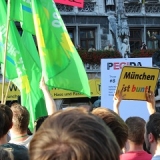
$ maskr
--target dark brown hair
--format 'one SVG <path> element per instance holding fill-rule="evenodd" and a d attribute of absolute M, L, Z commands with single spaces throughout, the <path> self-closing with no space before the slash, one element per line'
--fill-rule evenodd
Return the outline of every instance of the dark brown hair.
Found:
<path fill-rule="evenodd" d="M 152 133 L 156 141 L 159 140 L 160 140 L 160 113 L 157 112 L 155 113 L 151 115 L 150 114 L 149 120 L 146 125 L 147 134 Z"/>
<path fill-rule="evenodd" d="M 12 126 L 12 117 L 13 115 L 11 110 L 7 105 L 1 104 L 0 105 L 0 138 L 1 138 L 5 135 L 6 135 L 9 130 Z"/>
<path fill-rule="evenodd" d="M 142 144 L 143 146 L 144 140 L 145 124 L 146 123 L 144 119 L 140 117 L 129 117 L 126 121 L 126 123 L 128 127 L 129 131 L 128 129 L 128 139 L 138 145 L 141 145 Z"/>
<path fill-rule="evenodd" d="M 109 109 L 105 108 L 97 108 L 93 110 L 92 113 L 97 116 L 101 118 L 105 123 L 112 131 L 116 138 L 119 145 L 121 149 L 124 147 L 128 137 L 128 128 L 127 126 L 121 117 L 113 111 Z"/>

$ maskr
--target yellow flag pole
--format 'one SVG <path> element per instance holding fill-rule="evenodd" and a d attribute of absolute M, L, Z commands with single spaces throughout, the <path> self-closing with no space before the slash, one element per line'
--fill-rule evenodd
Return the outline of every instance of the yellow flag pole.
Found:
<path fill-rule="evenodd" d="M 12 81 L 9 81 L 6 92 L 4 100 L 4 105 L 6 102 L 6 101 L 9 89 L 11 82 Z"/>
<path fill-rule="evenodd" d="M 7 21 L 6 36 L 4 50 L 4 58 L 3 56 L 4 60 L 3 62 L 4 62 L 3 74 L 2 79 L 2 92 L 1 103 L 4 104 L 5 104 L 4 97 L 5 83 L 5 76 L 6 66 L 6 62 L 7 48 L 8 41 L 9 29 L 10 22 L 9 18 L 10 12 L 10 0 L 8 0 L 8 4 L 7 15 Z"/>

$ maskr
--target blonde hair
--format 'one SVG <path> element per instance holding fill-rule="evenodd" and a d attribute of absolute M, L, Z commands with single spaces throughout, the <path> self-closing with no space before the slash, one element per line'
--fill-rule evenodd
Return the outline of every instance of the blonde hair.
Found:
<path fill-rule="evenodd" d="M 30 160 L 57 160 L 55 159 L 64 160 L 119 160 L 120 149 L 118 145 L 114 136 L 110 130 L 104 123 L 101 119 L 81 109 L 68 109 L 70 110 L 60 111 L 48 117 L 36 133 L 31 142 L 29 148 Z"/>

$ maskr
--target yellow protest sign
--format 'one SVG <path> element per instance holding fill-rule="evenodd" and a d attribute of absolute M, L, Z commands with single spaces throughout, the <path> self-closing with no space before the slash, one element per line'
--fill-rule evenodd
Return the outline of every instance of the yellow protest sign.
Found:
<path fill-rule="evenodd" d="M 69 98 L 73 98 L 84 97 L 88 97 L 80 93 L 66 90 L 56 89 L 52 89 L 54 90 L 50 90 L 52 91 L 50 92 L 52 96 L 54 99 Z M 89 80 L 90 89 L 91 93 L 91 97 L 100 96 L 100 89 L 101 85 L 100 83 L 100 79 L 93 79 Z"/>
<path fill-rule="evenodd" d="M 9 101 L 16 100 L 18 99 L 18 96 L 20 96 L 20 91 L 19 91 L 17 86 L 15 86 L 12 82 L 9 87 L 8 94 L 7 95 L 7 99 L 5 100 Z M 5 83 L 5 88 L 4 92 L 6 95 L 6 91 L 9 83 Z M 2 88 L 2 83 L 0 83 L 0 91 L 3 89 Z M 0 93 L 0 97 L 1 95 L 1 91 Z"/>
<path fill-rule="evenodd" d="M 159 69 L 157 68 L 139 67 L 128 66 L 124 66 L 121 72 L 117 89 L 118 90 L 120 91 L 121 90 L 126 94 L 125 99 L 128 100 L 146 100 L 145 96 L 145 92 L 150 92 L 150 91 L 154 92 L 155 90 L 156 85 L 159 75 Z"/>
<path fill-rule="evenodd" d="M 54 99 L 71 98 L 86 97 L 86 96 L 77 92 L 70 91 L 58 89 L 54 89 L 50 91 L 51 94 Z M 99 96 L 101 95 L 100 91 L 101 87 L 101 84 L 100 79 L 90 79 L 89 82 L 91 92 L 91 96 L 94 97 Z M 18 90 L 17 86 L 15 86 L 12 82 L 9 87 L 9 89 L 7 97 L 7 101 L 17 100 L 19 95 L 20 95 L 20 91 Z M 8 83 L 5 84 L 5 89 L 7 89 Z M 0 90 L 2 90 L 2 85 L 0 82 Z M 0 91 L 0 95 L 1 97 L 1 93 Z M 5 92 L 6 94 L 6 91 Z"/>

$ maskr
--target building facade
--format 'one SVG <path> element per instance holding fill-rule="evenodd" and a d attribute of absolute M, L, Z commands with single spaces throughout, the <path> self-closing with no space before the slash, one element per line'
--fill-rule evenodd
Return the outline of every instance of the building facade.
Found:
<path fill-rule="evenodd" d="M 89 49 L 92 45 L 98 50 L 103 50 L 106 46 L 110 44 L 115 45 L 114 34 L 112 31 L 113 27 L 112 26 L 112 22 L 108 21 L 110 16 L 116 17 L 115 18 L 116 25 L 113 26 L 117 28 L 118 24 L 119 9 L 118 8 L 121 4 L 121 10 L 125 10 L 125 15 L 127 18 L 128 25 L 130 34 L 129 37 L 130 51 L 132 52 L 136 49 L 140 49 L 142 42 L 145 42 L 149 50 L 150 49 L 156 49 L 160 47 L 159 38 L 160 40 L 160 0 L 125 0 L 124 2 L 120 0 L 116 1 L 112 0 L 85 0 L 83 9 L 59 4 L 57 4 L 58 10 L 59 10 L 73 42 L 76 46 L 80 45 L 84 49 Z"/>
<path fill-rule="evenodd" d="M 131 51 L 138 48 L 142 41 L 145 42 L 149 50 L 150 49 L 158 49 L 160 46 L 159 40 L 160 32 L 160 2 L 157 0 L 147 0 L 145 1 L 134 1 L 136 2 L 125 1 L 125 10 L 128 18 L 128 22 L 130 30 L 130 43 Z"/>

